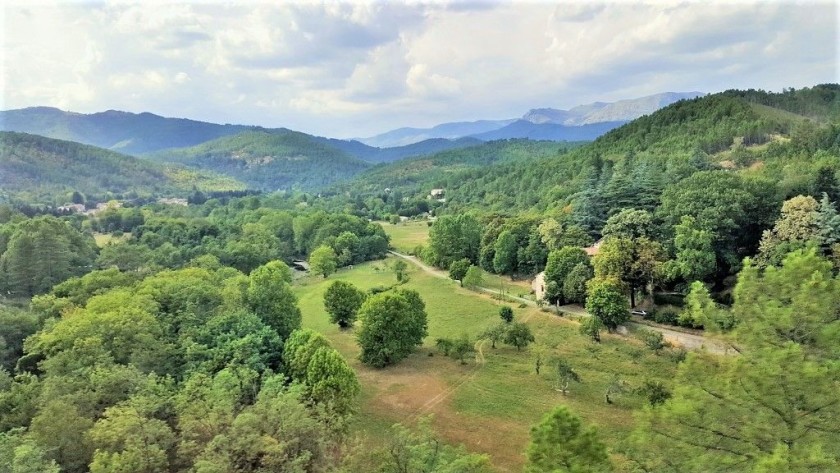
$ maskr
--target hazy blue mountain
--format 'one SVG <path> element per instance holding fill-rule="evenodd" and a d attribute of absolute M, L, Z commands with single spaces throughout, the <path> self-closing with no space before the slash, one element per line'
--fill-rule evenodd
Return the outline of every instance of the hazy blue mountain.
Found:
<path fill-rule="evenodd" d="M 532 109 L 523 116 L 523 120 L 536 124 L 544 124 L 549 123 L 570 126 L 577 126 L 607 122 L 627 122 L 656 111 L 680 100 L 695 98 L 704 94 L 700 92 L 687 92 L 681 93 L 667 92 L 634 99 L 621 100 L 613 103 L 598 102 L 574 107 L 569 110 L 546 108 Z"/>
<path fill-rule="evenodd" d="M 431 139 L 442 138 L 450 140 L 482 133 L 501 128 L 515 121 L 517 119 L 509 119 L 505 120 L 482 120 L 470 122 L 454 122 L 441 124 L 430 128 L 401 128 L 371 137 L 358 139 L 363 143 L 377 147 L 397 147 L 412 144 Z"/>
<path fill-rule="evenodd" d="M 34 107 L 0 112 L 0 130 L 30 133 L 57 139 L 73 141 L 134 155 L 151 152 L 163 149 L 191 146 L 217 138 L 234 134 L 252 128 L 240 125 L 222 125 L 186 119 L 168 118 L 149 113 L 138 114 L 111 110 L 92 114 L 84 114 L 64 111 L 48 107 Z"/>
<path fill-rule="evenodd" d="M 34 107 L 0 112 L 0 131 L 11 131 L 28 133 L 91 145 L 127 154 L 142 155 L 167 150 L 191 147 L 227 136 L 231 136 L 245 131 L 288 132 L 285 128 L 269 129 L 260 127 L 228 124 L 224 125 L 185 119 L 168 118 L 149 113 L 137 114 L 112 110 L 91 114 L 74 113 L 48 107 Z M 373 163 L 389 162 L 407 157 L 422 155 L 473 145 L 478 140 L 470 138 L 452 140 L 437 138 L 390 148 L 371 146 L 358 141 L 318 137 L 312 137 L 312 143 L 320 143 L 342 151 L 348 155 Z M 486 129 L 465 127 L 463 131 L 477 130 L 482 131 Z"/>
<path fill-rule="evenodd" d="M 568 141 L 591 141 L 613 129 L 623 125 L 627 121 L 619 121 L 596 123 L 577 126 L 569 126 L 550 123 L 534 123 L 524 120 L 518 120 L 502 128 L 472 136 L 483 141 L 504 139 L 525 138 L 535 140 Z"/>
<path fill-rule="evenodd" d="M 371 163 L 387 163 L 412 157 L 429 155 L 443 151 L 463 148 L 482 143 L 479 139 L 468 137 L 454 139 L 434 138 L 403 146 L 384 148 L 370 146 L 355 140 L 344 140 L 316 137 L 316 140 L 341 150 L 350 155 Z"/>
<path fill-rule="evenodd" d="M 700 92 L 689 92 L 681 93 L 667 92 L 639 98 L 618 101 L 613 103 L 599 102 L 576 106 L 569 110 L 546 108 L 532 109 L 518 119 L 444 123 L 430 128 L 400 128 L 371 137 L 358 140 L 368 145 L 382 147 L 400 146 L 433 138 L 455 139 L 467 136 L 485 140 L 516 138 L 525 138 L 555 140 L 592 140 L 617 126 L 653 112 L 680 100 L 694 98 L 704 94 Z M 575 127 L 596 124 L 603 124 L 596 127 L 588 127 L 578 130 L 571 129 Z M 565 127 L 526 125 L 523 121 L 535 125 L 562 125 Z"/>

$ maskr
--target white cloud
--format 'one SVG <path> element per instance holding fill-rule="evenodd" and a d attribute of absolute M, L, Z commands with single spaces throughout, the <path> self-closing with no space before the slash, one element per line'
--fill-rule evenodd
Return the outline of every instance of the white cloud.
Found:
<path fill-rule="evenodd" d="M 512 117 L 538 106 L 568 107 L 596 100 L 614 100 L 664 91 L 714 91 L 737 87 L 777 89 L 837 80 L 837 6 L 833 3 L 726 2 L 650 3 L 600 3 L 384 2 L 262 3 L 248 2 L 143 3 L 112 1 L 100 4 L 52 3 L 10 3 L 4 7 L 2 108 L 50 105 L 81 112 L 120 109 L 215 121 L 280 126 L 328 135 L 358 136 L 401 126 L 424 126 L 451 120 Z"/>

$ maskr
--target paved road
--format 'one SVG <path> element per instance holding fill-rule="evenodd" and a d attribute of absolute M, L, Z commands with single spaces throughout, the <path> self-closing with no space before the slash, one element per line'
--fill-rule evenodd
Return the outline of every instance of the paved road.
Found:
<path fill-rule="evenodd" d="M 700 333 L 691 333 L 664 327 L 660 325 L 652 325 L 642 320 L 628 322 L 627 326 L 636 329 L 642 328 L 662 333 L 665 341 L 689 350 L 697 350 L 704 349 L 712 353 L 723 354 L 734 354 L 735 352 L 729 345 L 721 341 L 713 339 Z M 392 251 L 388 251 L 393 255 L 404 259 L 413 263 L 429 274 L 444 279 L 449 279 L 448 273 L 425 264 L 416 257 Z M 476 288 L 482 292 L 499 295 L 536 307 L 536 303 L 532 300 L 506 294 L 502 294 L 499 290 L 482 287 Z M 585 318 L 591 315 L 584 308 L 578 305 L 565 305 L 558 307 L 560 311 Z"/>

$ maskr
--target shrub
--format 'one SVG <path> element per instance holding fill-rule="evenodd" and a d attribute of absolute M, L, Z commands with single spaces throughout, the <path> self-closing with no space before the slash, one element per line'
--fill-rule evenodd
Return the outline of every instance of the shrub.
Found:
<path fill-rule="evenodd" d="M 671 325 L 678 325 L 678 321 L 679 317 L 678 313 L 673 310 L 669 309 L 665 309 L 654 313 L 653 320 L 657 323 Z"/>

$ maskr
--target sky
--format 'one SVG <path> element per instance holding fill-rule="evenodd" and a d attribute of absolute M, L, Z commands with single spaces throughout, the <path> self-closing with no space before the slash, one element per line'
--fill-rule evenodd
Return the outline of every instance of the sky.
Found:
<path fill-rule="evenodd" d="M 775 91 L 840 81 L 840 10 L 837 2 L 706 1 L 700 2 L 489 2 L 485 1 L 269 2 L 235 1 L 155 2 L 57 2 L 0 0 L 3 29 L 0 33 L 0 110 L 46 105 L 85 114 L 112 109 L 216 122 L 285 127 L 318 135 L 347 138 L 369 136 L 403 126 L 423 127 L 445 122 L 513 118 L 539 107 L 567 108 L 595 101 L 613 101 L 664 92 L 713 92 L 736 88 L 754 88 Z"/>

